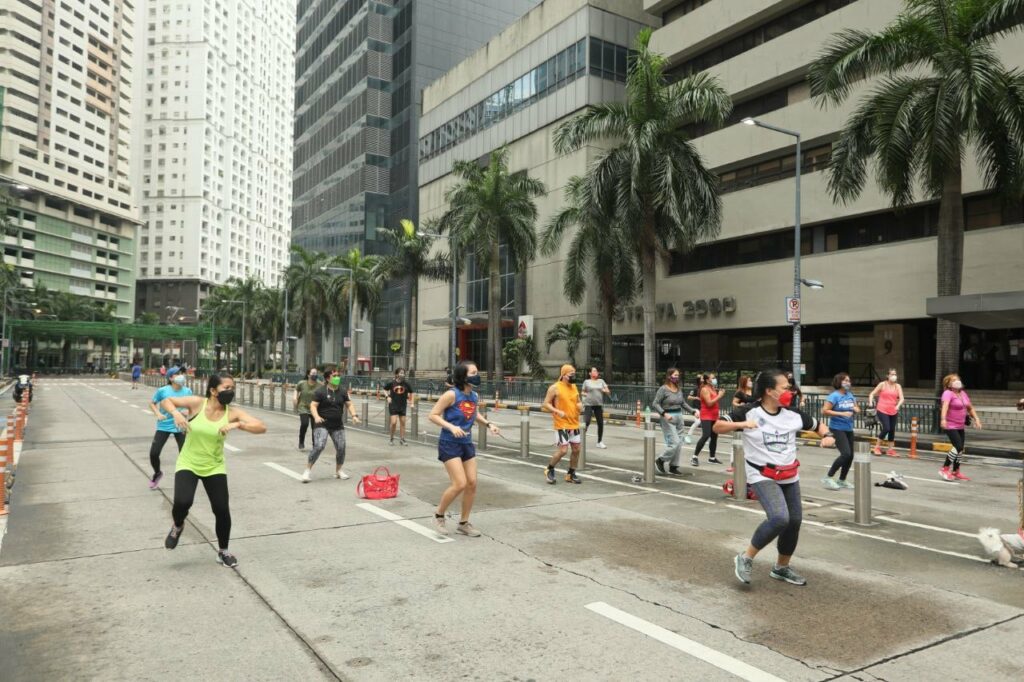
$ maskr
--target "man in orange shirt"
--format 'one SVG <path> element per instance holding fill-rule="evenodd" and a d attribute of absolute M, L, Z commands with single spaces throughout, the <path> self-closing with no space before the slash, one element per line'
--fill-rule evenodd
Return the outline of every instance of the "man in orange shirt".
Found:
<path fill-rule="evenodd" d="M 580 425 L 579 417 L 582 410 L 582 405 L 578 389 L 574 382 L 576 369 L 568 363 L 561 367 L 559 380 L 548 389 L 541 409 L 552 414 L 556 436 L 556 450 L 545 470 L 546 481 L 550 484 L 555 484 L 555 467 L 570 447 L 572 451 L 569 467 L 565 477 L 566 482 L 578 484 L 582 483 L 574 471 L 578 463 L 581 444 Z"/>

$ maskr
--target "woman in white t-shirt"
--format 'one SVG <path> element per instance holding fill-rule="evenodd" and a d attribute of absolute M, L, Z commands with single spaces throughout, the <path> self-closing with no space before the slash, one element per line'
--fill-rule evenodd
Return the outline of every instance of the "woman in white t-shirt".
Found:
<path fill-rule="evenodd" d="M 597 448 L 607 448 L 603 442 L 604 424 L 603 406 L 604 396 L 610 395 L 610 389 L 604 380 L 600 377 L 600 373 L 596 367 L 591 367 L 590 372 L 590 377 L 583 382 L 582 389 L 582 403 L 584 407 L 584 425 L 585 431 L 589 430 L 592 416 L 596 419 L 598 432 Z"/>
<path fill-rule="evenodd" d="M 830 448 L 835 440 L 825 425 L 806 413 L 782 407 L 780 400 L 789 387 L 789 381 L 781 370 L 774 369 L 761 372 L 755 380 L 754 397 L 758 401 L 734 408 L 731 422 L 717 421 L 713 428 L 719 435 L 741 430 L 748 479 L 768 517 L 757 528 L 746 551 L 735 556 L 735 574 L 742 583 L 750 584 L 753 558 L 777 537 L 778 559 L 769 576 L 796 585 L 805 585 L 807 580 L 788 566 L 797 545 L 802 517 L 797 455 L 797 435 L 802 430 L 814 430 L 823 436 L 822 445 Z"/>

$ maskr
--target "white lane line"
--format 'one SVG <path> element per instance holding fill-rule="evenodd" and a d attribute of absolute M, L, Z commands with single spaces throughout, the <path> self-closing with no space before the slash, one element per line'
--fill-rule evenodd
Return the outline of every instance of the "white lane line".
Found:
<path fill-rule="evenodd" d="M 229 444 L 225 443 L 224 448 L 231 452 L 240 452 L 243 450 L 240 448 L 236 447 Z"/>
<path fill-rule="evenodd" d="M 940 485 L 944 486 L 959 485 L 959 482 L 952 482 L 927 478 L 918 477 L 910 475 L 904 475 L 903 478 L 920 481 L 927 483 Z M 884 472 L 872 470 L 872 475 L 888 478 L 889 474 Z M 830 465 L 812 465 L 821 468 L 828 469 Z"/>
<path fill-rule="evenodd" d="M 785 682 L 781 678 L 678 634 L 649 622 L 602 602 L 595 602 L 584 606 L 585 608 L 633 630 L 749 682 Z"/>
<path fill-rule="evenodd" d="M 282 466 L 272 462 L 264 462 L 265 465 L 296 480 L 301 481 L 302 479 L 301 475 L 294 472 Z"/>
<path fill-rule="evenodd" d="M 989 559 L 967 554 L 934 548 L 915 543 L 897 540 L 891 538 L 864 533 L 847 528 L 809 520 L 804 518 L 803 523 L 809 525 L 819 527 L 838 532 L 856 536 L 868 538 L 880 541 L 949 556 L 966 559 L 982 563 L 990 563 Z"/>
<path fill-rule="evenodd" d="M 356 506 L 387 520 L 413 531 L 438 543 L 443 543 L 454 542 L 453 538 L 444 536 L 398 515 L 369 503 L 357 503 Z"/>
<path fill-rule="evenodd" d="M 873 518 L 893 523 L 951 534 L 972 538 L 976 538 L 977 534 L 962 531 L 909 521 L 886 516 L 876 516 Z"/>

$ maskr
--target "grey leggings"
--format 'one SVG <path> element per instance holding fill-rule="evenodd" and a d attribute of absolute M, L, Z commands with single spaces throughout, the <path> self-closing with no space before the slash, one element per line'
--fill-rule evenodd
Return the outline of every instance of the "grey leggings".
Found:
<path fill-rule="evenodd" d="M 760 551 L 778 537 L 777 549 L 780 556 L 789 556 L 793 554 L 797 545 L 802 518 L 802 505 L 799 482 L 784 484 L 771 480 L 765 480 L 751 484 L 757 495 L 760 503 L 768 516 L 756 529 L 751 540 L 751 545 Z"/>
<path fill-rule="evenodd" d="M 344 464 L 346 452 L 346 439 L 344 429 L 330 430 L 321 426 L 318 426 L 313 429 L 312 438 L 312 447 L 308 455 L 308 466 L 311 467 L 315 464 L 325 447 L 329 436 L 333 443 L 336 451 L 336 466 L 340 467 Z"/>

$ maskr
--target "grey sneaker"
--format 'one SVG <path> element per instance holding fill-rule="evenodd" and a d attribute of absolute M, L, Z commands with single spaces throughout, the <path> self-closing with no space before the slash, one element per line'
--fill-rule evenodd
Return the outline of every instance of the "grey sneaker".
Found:
<path fill-rule="evenodd" d="M 459 522 L 456 528 L 457 532 L 472 537 L 478 537 L 482 534 L 469 522 Z"/>
<path fill-rule="evenodd" d="M 435 531 L 441 535 L 448 536 L 450 533 L 446 526 L 446 521 L 445 517 L 437 517 L 435 513 L 434 520 Z"/>
<path fill-rule="evenodd" d="M 770 573 L 770 577 L 777 580 L 781 580 L 797 586 L 805 586 L 807 583 L 806 579 L 788 566 L 775 566 Z"/>
<path fill-rule="evenodd" d="M 825 488 L 831 490 L 839 490 L 841 486 L 839 484 L 834 478 L 826 476 L 821 480 Z"/>
<path fill-rule="evenodd" d="M 851 483 L 846 480 L 838 480 L 838 486 L 843 489 L 855 489 L 855 485 Z"/>
<path fill-rule="evenodd" d="M 752 566 L 752 560 L 741 553 L 735 557 L 735 575 L 743 584 L 750 584 L 751 580 Z"/>

